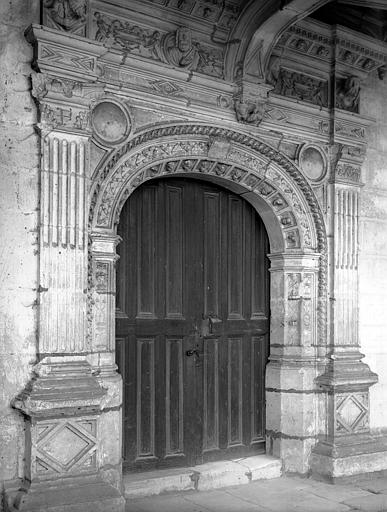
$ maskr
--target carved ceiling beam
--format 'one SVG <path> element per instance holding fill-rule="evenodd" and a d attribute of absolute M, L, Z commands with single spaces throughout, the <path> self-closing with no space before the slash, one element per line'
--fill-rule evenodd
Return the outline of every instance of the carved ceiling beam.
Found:
<path fill-rule="evenodd" d="M 243 75 L 245 80 L 255 82 L 262 82 L 265 77 L 265 72 L 273 48 L 285 30 L 298 21 L 308 16 L 314 11 L 326 4 L 330 0 L 293 0 L 283 8 L 276 12 L 261 24 L 252 37 L 249 44 L 243 59 Z"/>
<path fill-rule="evenodd" d="M 340 4 L 345 4 L 354 6 L 359 7 L 366 7 L 372 9 L 380 9 L 387 10 L 387 3 L 383 0 L 338 0 L 339 5 Z"/>

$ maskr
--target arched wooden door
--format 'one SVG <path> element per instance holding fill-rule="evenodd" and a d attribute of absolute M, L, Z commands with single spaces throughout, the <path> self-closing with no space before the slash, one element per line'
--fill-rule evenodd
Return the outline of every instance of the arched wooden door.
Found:
<path fill-rule="evenodd" d="M 261 220 L 251 205 L 237 195 L 209 183 L 187 179 L 164 179 L 145 183 L 135 191 L 123 207 L 118 231 L 122 239 L 119 248 L 120 258 L 117 271 L 117 361 L 124 385 L 123 418 L 124 464 L 128 468 L 137 469 L 196 464 L 211 460 L 244 456 L 264 451 L 265 406 L 264 377 L 268 353 L 269 309 L 268 238 Z"/>

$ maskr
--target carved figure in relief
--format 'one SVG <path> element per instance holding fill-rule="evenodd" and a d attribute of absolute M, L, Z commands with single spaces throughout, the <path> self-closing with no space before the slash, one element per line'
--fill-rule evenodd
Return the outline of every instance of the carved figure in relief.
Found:
<path fill-rule="evenodd" d="M 263 119 L 265 111 L 265 106 L 264 102 L 260 103 L 246 102 L 239 98 L 235 102 L 235 106 L 236 116 L 238 121 L 244 123 L 257 125 L 260 124 Z"/>
<path fill-rule="evenodd" d="M 44 0 L 43 4 L 47 14 L 56 27 L 64 30 L 73 32 L 84 25 L 86 18 L 86 0 Z"/>
<path fill-rule="evenodd" d="M 278 62 L 274 61 L 273 65 L 268 74 L 267 81 L 274 86 L 273 92 L 281 95 L 295 98 L 300 100 L 305 101 L 322 106 L 327 106 L 327 83 L 303 74 L 295 72 L 282 68 L 278 69 Z"/>
<path fill-rule="evenodd" d="M 270 84 L 274 86 L 276 86 L 277 83 L 279 78 L 280 70 L 280 58 L 276 56 L 272 56 L 269 63 L 268 71 L 266 81 Z"/>
<path fill-rule="evenodd" d="M 111 34 L 111 27 L 110 25 L 101 14 L 100 12 L 96 12 L 95 11 L 94 16 L 96 20 L 97 27 L 97 31 L 95 37 L 96 41 L 100 42 L 104 42 L 110 38 Z"/>
<path fill-rule="evenodd" d="M 383 80 L 386 72 L 386 66 L 382 66 L 380 67 L 379 67 L 377 71 L 378 73 L 378 78 L 381 80 Z"/>
<path fill-rule="evenodd" d="M 354 112 L 358 112 L 359 105 L 360 91 L 360 79 L 354 76 L 352 76 L 347 78 L 341 88 L 337 88 L 339 89 L 336 96 L 336 107 L 346 110 Z"/>
<path fill-rule="evenodd" d="M 193 43 L 190 29 L 186 27 L 179 27 L 174 34 L 170 33 L 165 36 L 163 43 L 163 50 L 164 58 L 169 64 L 180 67 L 196 70 L 200 57 L 198 43 Z"/>

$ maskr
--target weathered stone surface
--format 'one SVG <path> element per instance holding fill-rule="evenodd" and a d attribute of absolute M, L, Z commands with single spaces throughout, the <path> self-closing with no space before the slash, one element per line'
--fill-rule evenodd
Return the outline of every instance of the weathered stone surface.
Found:
<path fill-rule="evenodd" d="M 39 139 L 33 128 L 33 124 L 36 120 L 36 108 L 29 92 L 29 79 L 32 50 L 24 38 L 23 31 L 27 24 L 38 20 L 39 5 L 37 1 L 27 3 L 14 0 L 10 2 L 2 2 L 0 8 L 0 65 L 2 70 L 0 84 L 0 234 L 1 238 L 0 263 L 0 356 L 0 482 L 14 479 L 20 475 L 23 465 L 24 443 L 24 422 L 20 414 L 10 408 L 11 399 L 22 390 L 30 376 L 30 365 L 34 362 L 36 351 L 37 260 L 36 250 L 37 234 Z"/>

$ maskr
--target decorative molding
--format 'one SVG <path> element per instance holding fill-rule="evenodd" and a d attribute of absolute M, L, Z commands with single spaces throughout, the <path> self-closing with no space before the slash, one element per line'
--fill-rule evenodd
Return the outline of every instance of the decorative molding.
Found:
<path fill-rule="evenodd" d="M 328 27 L 323 27 L 309 19 L 298 22 L 290 27 L 282 36 L 277 46 L 280 47 L 288 47 L 295 51 L 301 52 L 300 54 L 314 57 L 329 63 L 334 57 L 334 47 L 337 46 L 336 58 L 339 63 L 344 66 L 360 72 L 370 73 L 387 62 L 387 49 L 380 52 L 380 42 L 363 39 L 361 44 L 358 43 L 358 34 L 340 28 L 335 32 Z M 304 44 L 300 43 L 304 40 Z"/>

